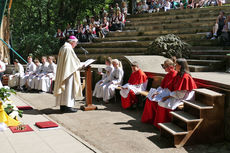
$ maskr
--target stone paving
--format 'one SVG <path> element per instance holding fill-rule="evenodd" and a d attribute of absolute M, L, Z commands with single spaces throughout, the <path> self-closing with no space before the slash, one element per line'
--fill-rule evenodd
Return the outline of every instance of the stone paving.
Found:
<path fill-rule="evenodd" d="M 35 122 L 48 121 L 51 119 L 45 115 L 42 115 L 39 111 L 35 109 L 36 110 L 30 110 L 24 111 L 23 118 L 19 119 L 23 124 L 27 124 L 35 131 L 29 132 L 17 133 L 13 133 L 8 129 L 0 133 L 0 153 L 77 153 L 81 152 L 88 153 L 99 152 L 99 151 L 66 129 L 60 125 L 60 128 L 49 130 L 40 130 L 34 126 Z M 29 104 L 26 103 L 17 96 L 12 95 L 11 98 L 17 106 L 24 106 Z"/>
<path fill-rule="evenodd" d="M 214 144 L 202 145 L 198 145 L 188 146 L 180 148 L 174 148 L 166 138 L 160 137 L 159 131 L 151 125 L 141 123 L 140 121 L 143 109 L 131 110 L 123 110 L 119 103 L 113 103 L 106 105 L 100 102 L 93 102 L 98 106 L 99 110 L 93 111 L 84 112 L 80 110 L 77 113 L 61 114 L 58 109 L 55 105 L 55 100 L 54 96 L 50 94 L 22 93 L 18 93 L 17 96 L 18 96 L 35 107 L 37 109 L 51 118 L 87 142 L 91 145 L 95 147 L 102 152 L 107 153 L 230 153 L 230 142 L 225 142 Z M 76 104 L 77 109 L 84 104 L 80 99 Z"/>

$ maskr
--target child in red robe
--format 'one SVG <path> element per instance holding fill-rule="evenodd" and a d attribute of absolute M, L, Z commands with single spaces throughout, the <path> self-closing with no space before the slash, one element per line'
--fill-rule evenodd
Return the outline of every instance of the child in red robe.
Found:
<path fill-rule="evenodd" d="M 163 123 L 172 121 L 171 120 L 171 116 L 170 112 L 175 110 L 178 106 L 183 105 L 182 99 L 183 100 L 191 100 L 194 98 L 194 94 L 195 92 L 191 90 L 198 88 L 197 87 L 195 82 L 193 79 L 190 74 L 187 62 L 185 59 L 181 58 L 176 60 L 176 70 L 178 73 L 176 77 L 174 78 L 170 88 L 171 91 L 170 94 L 162 98 L 162 101 L 158 103 L 156 111 L 156 113 L 154 121 L 154 125 L 159 128 L 158 123 Z"/>
<path fill-rule="evenodd" d="M 122 106 L 125 110 L 126 109 L 130 107 L 138 102 L 138 100 L 136 96 L 137 95 L 142 91 L 145 91 L 147 86 L 147 82 L 148 82 L 146 74 L 140 69 L 137 62 L 133 62 L 132 65 L 132 70 L 133 72 L 130 77 L 128 81 L 128 83 L 121 87 L 121 92 L 120 90 Z"/>
<path fill-rule="evenodd" d="M 153 124 L 154 122 L 155 115 L 157 106 L 159 101 L 161 101 L 163 95 L 169 93 L 170 91 L 169 87 L 170 87 L 174 78 L 177 74 L 177 71 L 175 71 L 175 65 L 173 61 L 169 59 L 165 60 L 164 64 L 162 64 L 162 67 L 166 70 L 164 71 L 168 72 L 165 76 L 161 83 L 161 86 L 156 89 L 155 88 L 151 88 L 147 97 L 145 104 L 145 106 L 141 120 L 144 123 L 149 123 Z"/>

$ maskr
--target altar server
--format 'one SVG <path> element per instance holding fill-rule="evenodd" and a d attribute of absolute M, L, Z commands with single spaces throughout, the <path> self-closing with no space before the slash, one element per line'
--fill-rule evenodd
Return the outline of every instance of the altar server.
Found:
<path fill-rule="evenodd" d="M 34 77 L 31 83 L 31 88 L 37 90 L 39 90 L 39 83 L 42 77 L 43 77 L 47 74 L 49 63 L 47 61 L 47 57 L 45 56 L 43 56 L 41 60 L 42 60 L 42 64 L 40 68 L 40 72 L 39 70 L 38 73 L 37 72 L 36 77 Z"/>
<path fill-rule="evenodd" d="M 126 109 L 130 107 L 138 102 L 138 98 L 135 96 L 138 95 L 141 91 L 145 91 L 146 89 L 148 80 L 146 75 L 139 67 L 138 63 L 135 60 L 132 64 L 132 73 L 128 81 L 128 83 L 121 87 L 121 92 L 120 90 L 122 106 L 125 110 Z"/>
<path fill-rule="evenodd" d="M 37 59 L 35 59 L 34 62 L 36 66 L 36 69 L 34 73 L 30 74 L 30 75 L 27 80 L 27 84 L 29 89 L 34 89 L 34 79 L 39 73 L 41 69 L 41 64 L 39 60 Z"/>
<path fill-rule="evenodd" d="M 164 64 L 162 64 L 162 69 L 163 67 L 166 73 L 167 71 L 167 73 L 161 83 L 161 86 L 156 89 L 155 88 L 151 88 L 148 95 L 147 96 L 143 113 L 141 120 L 141 121 L 145 123 L 149 123 L 153 124 L 154 122 L 155 115 L 158 102 L 162 100 L 162 96 L 167 95 L 169 92 L 170 94 L 170 88 L 173 80 L 176 76 L 177 75 L 177 71 L 175 71 L 175 65 L 173 61 L 169 59 L 168 59 L 164 61 Z"/>
<path fill-rule="evenodd" d="M 163 97 L 161 101 L 159 102 L 158 103 L 157 109 L 154 121 L 154 125 L 157 127 L 159 127 L 158 123 L 163 123 L 172 121 L 171 120 L 171 116 L 170 112 L 173 111 L 179 106 L 183 104 L 182 100 L 193 100 L 195 92 L 191 90 L 198 88 L 197 87 L 195 82 L 193 79 L 190 74 L 187 62 L 185 59 L 181 58 L 176 60 L 176 71 L 178 72 L 176 77 L 174 78 L 170 88 L 171 91 L 169 95 Z"/>
<path fill-rule="evenodd" d="M 50 91 L 52 84 L 52 83 L 55 79 L 57 66 L 56 65 L 54 62 L 54 58 L 53 56 L 49 56 L 48 59 L 49 64 L 47 70 L 46 74 L 42 77 L 41 78 L 39 82 L 38 89 L 39 90 L 43 92 L 52 92 Z"/>
<path fill-rule="evenodd" d="M 27 60 L 28 62 L 26 67 L 26 71 L 20 80 L 20 89 L 23 89 L 23 86 L 25 86 L 28 78 L 30 74 L 33 74 L 36 70 L 36 66 L 33 61 L 32 56 L 28 56 Z"/>
<path fill-rule="evenodd" d="M 103 89 L 105 88 L 107 80 L 110 79 L 110 76 L 114 68 L 113 69 L 112 62 L 112 58 L 110 57 L 108 57 L 105 61 L 106 66 L 105 71 L 106 71 L 105 73 L 99 72 L 100 75 L 102 75 L 102 79 L 96 83 L 95 88 L 93 93 L 93 97 L 94 96 L 97 98 L 103 98 Z"/>
<path fill-rule="evenodd" d="M 116 87 L 120 86 L 122 85 L 124 72 L 122 68 L 121 62 L 119 60 L 115 59 L 112 62 L 112 64 L 114 68 L 113 72 L 111 74 L 109 79 L 105 82 L 106 84 L 105 88 L 103 90 L 103 100 L 105 103 L 109 103 L 109 100 L 113 98 L 115 94 L 115 91 Z"/>
<path fill-rule="evenodd" d="M 80 78 L 80 73 L 79 69 L 81 69 L 80 61 L 76 55 L 73 49 L 77 46 L 78 39 L 74 36 L 70 36 L 68 40 L 61 48 L 58 55 L 57 71 L 56 76 L 54 90 L 54 95 L 56 98 L 56 104 L 60 106 L 60 110 L 63 112 L 76 112 L 77 110 L 78 109 L 74 108 L 73 109 L 75 100 L 78 97 L 82 97 L 82 90 Z"/>
<path fill-rule="evenodd" d="M 9 76 L 8 85 L 10 87 L 17 87 L 19 85 L 20 77 L 22 77 L 24 74 L 24 69 L 22 65 L 21 65 L 17 59 L 14 60 L 14 65 L 15 67 L 13 71 L 13 74 Z"/>

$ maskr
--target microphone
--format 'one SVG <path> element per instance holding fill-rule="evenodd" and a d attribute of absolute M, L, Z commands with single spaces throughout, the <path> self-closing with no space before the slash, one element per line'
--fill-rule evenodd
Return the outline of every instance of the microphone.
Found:
<path fill-rule="evenodd" d="M 85 55 L 89 53 L 87 50 L 82 47 L 79 48 L 84 51 Z"/>

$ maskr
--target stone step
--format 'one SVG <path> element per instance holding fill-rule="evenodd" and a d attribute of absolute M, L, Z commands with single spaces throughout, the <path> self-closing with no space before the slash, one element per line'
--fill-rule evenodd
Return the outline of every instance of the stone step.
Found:
<path fill-rule="evenodd" d="M 219 60 L 205 60 L 191 59 L 187 59 L 188 64 L 191 65 L 196 65 L 209 66 L 222 65 L 223 63 L 223 61 Z"/>
<path fill-rule="evenodd" d="M 138 30 L 141 29 L 146 29 L 144 30 L 150 29 L 151 26 L 151 30 L 158 29 L 174 29 L 181 28 L 179 29 L 183 28 L 204 27 L 212 27 L 215 23 L 215 19 L 214 21 L 198 22 L 192 22 L 186 23 L 182 21 L 183 22 L 172 23 L 160 24 L 162 23 L 156 24 L 151 24 L 143 22 L 142 24 L 136 25 L 128 25 L 124 28 L 126 29 L 130 27 L 133 28 L 134 28 Z"/>
<path fill-rule="evenodd" d="M 214 55 L 212 54 L 217 55 L 217 54 L 220 55 L 225 55 L 229 53 L 230 53 L 230 50 L 193 50 L 190 52 L 194 55 Z"/>
<path fill-rule="evenodd" d="M 175 124 L 170 122 L 171 123 L 158 123 L 158 124 L 160 127 L 161 128 L 166 131 L 173 135 L 173 136 L 178 135 L 184 135 L 188 134 L 188 131 L 186 131 L 181 128 Z"/>
<path fill-rule="evenodd" d="M 204 46 L 208 48 L 211 46 L 216 46 L 220 45 L 218 41 L 216 40 L 210 40 L 203 38 L 203 40 L 193 41 L 185 41 L 188 43 L 193 46 Z"/>
<path fill-rule="evenodd" d="M 187 28 L 203 29 L 203 31 L 208 32 L 206 31 L 211 31 L 212 28 L 214 24 L 213 22 L 208 22 L 210 23 L 186 23 L 174 24 L 158 25 L 145 24 L 138 26 L 127 26 L 123 29 L 130 30 L 144 31 L 159 30 L 171 30 Z"/>
<path fill-rule="evenodd" d="M 192 53 L 191 58 L 205 60 L 223 60 L 227 58 L 227 55 L 193 55 Z"/>
<path fill-rule="evenodd" d="M 107 37 L 103 39 L 96 39 L 93 41 L 97 42 L 101 42 L 114 41 L 152 41 L 159 36 L 161 35 L 154 35 L 152 36 L 140 36 L 124 37 Z M 202 39 L 204 39 L 202 38 L 206 35 L 202 34 L 178 34 L 178 35 L 181 39 L 190 41 L 191 40 L 197 40 L 195 41 L 199 40 L 198 41 Z"/>
<path fill-rule="evenodd" d="M 223 50 L 223 47 L 219 46 L 208 46 L 210 47 L 204 46 L 192 46 L 192 50 Z"/>
<path fill-rule="evenodd" d="M 182 111 L 174 111 L 176 112 L 173 111 L 169 113 L 173 114 L 172 115 L 172 116 L 177 118 L 187 123 L 190 122 L 198 122 L 202 120 L 186 112 Z"/>
<path fill-rule="evenodd" d="M 211 7 L 205 8 L 189 9 L 180 10 L 180 9 L 175 10 L 171 10 L 167 12 L 159 12 L 148 14 L 141 14 L 133 15 L 129 15 L 128 18 L 140 18 L 147 17 L 152 16 L 150 17 L 161 16 L 173 15 L 188 14 L 194 14 L 198 13 L 201 14 L 203 13 L 218 12 L 222 10 L 225 11 L 229 11 L 229 6 L 223 6 L 219 7 Z"/>
<path fill-rule="evenodd" d="M 175 20 L 179 19 L 198 18 L 216 17 L 218 16 L 219 12 L 220 11 L 214 12 L 209 12 L 198 14 L 200 13 L 194 14 L 183 14 L 183 13 L 176 15 L 168 15 L 156 16 L 152 17 L 154 16 L 139 17 L 131 18 L 127 18 L 127 21 L 141 21 L 156 20 L 162 21 L 163 20 Z M 227 10 L 226 13 L 227 15 L 230 11 L 230 10 Z"/>
<path fill-rule="evenodd" d="M 218 97 L 223 96 L 223 94 L 216 92 L 215 91 L 204 88 L 200 88 L 198 89 L 194 89 L 195 92 L 209 97 Z"/>
<path fill-rule="evenodd" d="M 85 48 L 89 53 L 90 54 L 115 54 L 130 55 L 142 55 L 146 52 L 147 48 Z M 76 51 L 80 54 L 84 54 L 84 52 L 79 48 L 78 48 L 74 51 Z"/>
<path fill-rule="evenodd" d="M 122 37 L 139 36 L 148 36 L 157 35 L 174 34 L 194 34 L 199 33 L 206 34 L 206 32 L 211 31 L 202 27 L 194 27 L 196 28 L 191 28 L 175 29 L 170 29 L 164 30 L 166 29 L 161 30 L 157 29 L 151 30 L 137 30 L 130 32 L 128 31 L 130 30 L 126 30 L 129 32 L 111 32 L 105 37 Z"/>
<path fill-rule="evenodd" d="M 110 41 L 106 42 L 100 42 L 83 44 L 79 44 L 78 47 L 79 49 L 79 47 L 88 48 L 124 48 L 122 47 L 127 48 L 146 48 L 153 42 L 151 41 Z M 101 41 L 104 41 L 102 38 Z"/>
<path fill-rule="evenodd" d="M 150 20 L 140 21 L 132 21 L 126 22 L 126 24 L 124 25 L 129 26 L 139 26 L 144 24 L 142 23 L 147 24 L 151 24 L 152 26 L 152 24 L 156 25 L 161 24 L 170 24 L 185 23 L 201 23 L 210 22 L 215 23 L 216 17 L 209 17 L 205 18 L 193 18 L 183 19 L 163 20 L 162 21 L 156 20 L 152 20 L 148 21 Z"/>
<path fill-rule="evenodd" d="M 206 110 L 213 109 L 213 106 L 209 106 L 200 102 L 196 101 L 190 101 L 184 100 L 183 99 L 184 105 L 187 105 L 196 109 L 201 110 Z"/>
<path fill-rule="evenodd" d="M 189 67 L 190 72 L 207 72 L 211 71 L 211 68 L 208 66 L 194 65 L 188 65 Z"/>

